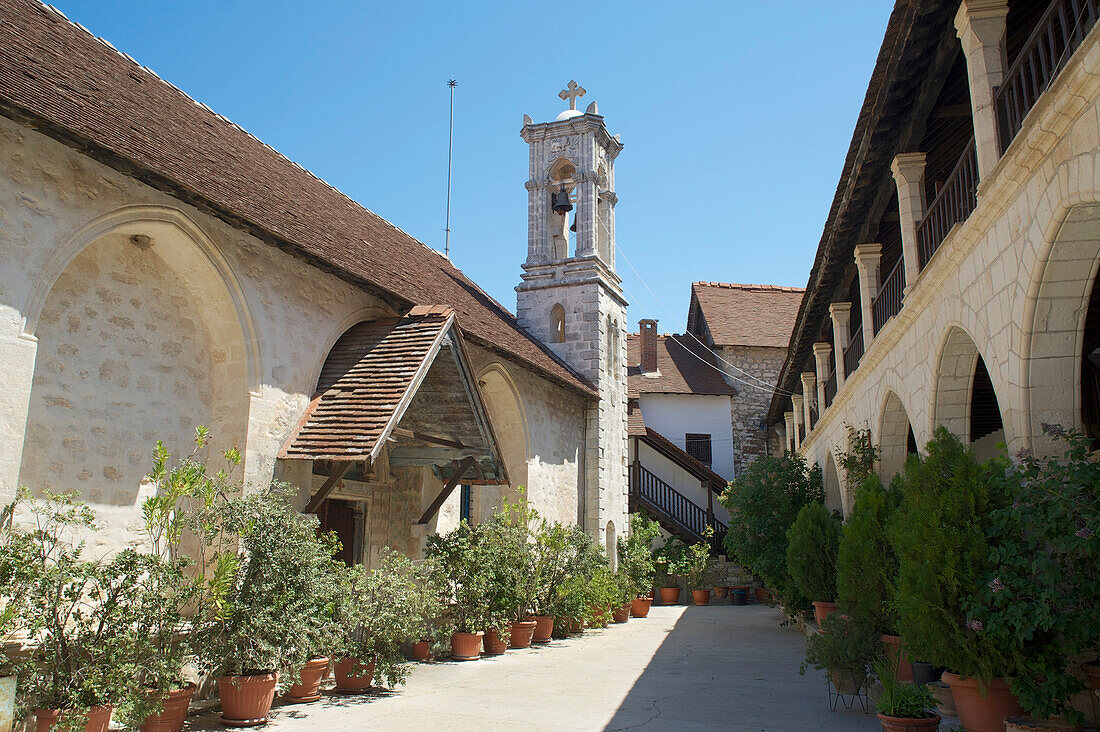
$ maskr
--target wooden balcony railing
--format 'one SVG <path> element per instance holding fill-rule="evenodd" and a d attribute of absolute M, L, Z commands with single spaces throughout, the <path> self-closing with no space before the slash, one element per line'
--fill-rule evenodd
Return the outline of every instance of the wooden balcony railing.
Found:
<path fill-rule="evenodd" d="M 837 390 L 837 373 L 834 367 L 825 383 L 824 395 L 825 397 L 825 408 L 831 405 L 835 397 Z"/>
<path fill-rule="evenodd" d="M 714 532 L 711 538 L 712 549 L 717 553 L 724 553 L 723 544 L 728 526 L 712 516 L 708 519 L 707 510 L 698 505 L 637 462 L 636 464 L 635 479 L 632 485 L 634 496 L 641 504 L 658 514 L 659 521 L 668 528 L 678 529 L 684 539 L 698 541 L 705 537 L 705 530 L 709 526 Z"/>
<path fill-rule="evenodd" d="M 973 138 L 971 138 L 959 160 L 930 206 L 925 216 L 918 226 L 917 235 L 921 270 L 925 267 L 951 229 L 956 224 L 966 220 L 976 206 L 976 194 L 978 182 L 977 156 Z"/>
<path fill-rule="evenodd" d="M 1097 19 L 1097 0 L 1054 0 L 1045 12 L 1004 77 L 1005 81 L 995 92 L 994 101 L 997 117 L 999 141 L 1002 152 L 1006 149 L 1020 130 L 1027 114 L 1095 24 Z"/>
<path fill-rule="evenodd" d="M 857 368 L 864 352 L 863 332 L 862 327 L 858 327 L 852 336 L 851 341 L 845 350 L 843 355 L 846 377 L 851 375 Z"/>
<path fill-rule="evenodd" d="M 899 258 L 897 263 L 882 283 L 879 293 L 873 305 L 873 319 L 874 331 L 877 335 L 886 322 L 900 311 L 905 287 L 905 271 L 903 258 Z"/>

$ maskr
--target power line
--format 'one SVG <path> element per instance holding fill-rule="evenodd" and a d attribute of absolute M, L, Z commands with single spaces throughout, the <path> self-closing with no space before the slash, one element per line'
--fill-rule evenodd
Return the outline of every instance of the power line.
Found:
<path fill-rule="evenodd" d="M 446 206 L 445 241 L 445 256 L 449 257 L 449 244 L 450 228 L 449 223 L 451 192 L 452 158 L 453 144 L 454 95 L 457 81 L 452 77 L 447 83 L 450 90 L 450 111 L 449 134 L 448 157 L 447 185 Z"/>

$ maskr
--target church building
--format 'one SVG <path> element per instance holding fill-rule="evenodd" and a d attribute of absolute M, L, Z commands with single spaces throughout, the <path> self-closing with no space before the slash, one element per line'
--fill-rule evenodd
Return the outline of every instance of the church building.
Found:
<path fill-rule="evenodd" d="M 523 485 L 528 503 L 549 519 L 582 526 L 609 550 L 627 526 L 625 305 L 614 262 L 614 164 L 623 144 L 608 132 L 594 104 L 579 112 L 575 82 L 562 93 L 570 108 L 551 122 L 523 124 L 530 159 L 528 243 L 515 317 L 441 255 L 346 196 L 50 7 L 31 0 L 0 0 L 0 366 L 0 504 L 11 502 L 17 487 L 79 494 L 97 512 L 104 527 L 89 539 L 92 553 L 111 551 L 131 541 L 140 519 L 154 443 L 161 439 L 176 456 L 187 455 L 197 425 L 211 429 L 214 451 L 239 446 L 244 491 L 258 491 L 277 479 L 298 486 L 298 506 L 338 533 L 347 562 L 367 562 L 385 545 L 418 557 L 427 533 L 452 528 L 462 516 L 477 521 Z"/>

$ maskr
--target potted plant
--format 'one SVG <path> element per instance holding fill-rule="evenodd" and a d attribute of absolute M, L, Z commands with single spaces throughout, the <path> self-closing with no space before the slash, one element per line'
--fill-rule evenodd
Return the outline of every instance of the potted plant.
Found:
<path fill-rule="evenodd" d="M 931 692 L 927 686 L 921 684 L 899 683 L 896 672 L 897 666 L 894 659 L 884 656 L 876 661 L 874 665 L 881 687 L 876 703 L 877 714 L 884 732 L 915 732 L 919 730 L 938 730 L 941 717 L 930 710 L 935 702 Z"/>
<path fill-rule="evenodd" d="M 721 501 L 729 511 L 731 518 L 724 544 L 727 555 L 736 559 L 742 566 L 751 568 L 790 618 L 797 618 L 810 609 L 810 600 L 802 595 L 792 583 L 787 570 L 787 533 L 802 507 L 811 501 L 824 502 L 824 492 L 820 469 L 816 465 L 810 466 L 800 454 L 787 452 L 780 456 L 765 456 L 753 461 L 724 492 Z"/>
<path fill-rule="evenodd" d="M 893 605 L 898 568 L 897 559 L 887 531 L 890 516 L 898 502 L 898 491 L 885 489 L 877 475 L 871 473 L 859 487 L 840 539 L 837 558 L 837 600 L 843 612 L 880 632 L 885 653 L 897 663 L 897 681 L 908 682 L 913 680 L 912 667 L 903 646 L 903 639 L 897 633 L 897 615 Z"/>
<path fill-rule="evenodd" d="M 618 538 L 617 547 L 620 571 L 624 572 L 629 579 L 634 595 L 631 601 L 631 615 L 643 618 L 647 616 L 652 603 L 652 591 L 656 573 L 652 548 L 654 542 L 661 534 L 660 526 L 641 512 L 630 515 L 630 530 L 627 536 Z"/>
<path fill-rule="evenodd" d="M 526 620 L 533 608 L 541 579 L 540 573 L 547 568 L 537 560 L 537 537 L 533 530 L 539 520 L 537 512 L 516 501 L 505 498 L 503 505 L 488 521 L 478 527 L 482 537 L 480 543 L 487 575 L 487 593 L 484 599 L 487 607 L 484 647 L 487 655 L 500 655 L 509 647 L 523 648 L 530 646 L 537 622 Z"/>
<path fill-rule="evenodd" d="M 266 722 L 280 673 L 296 678 L 314 650 L 313 640 L 330 621 L 335 579 L 333 555 L 337 547 L 332 535 L 318 535 L 316 516 L 299 514 L 290 502 L 298 489 L 275 483 L 269 489 L 239 498 L 215 490 L 193 503 L 190 516 L 200 536 L 198 566 L 209 568 L 203 580 L 203 616 L 195 636 L 195 647 L 203 668 L 216 678 L 225 722 L 235 726 L 255 726 Z"/>
<path fill-rule="evenodd" d="M 803 674 L 808 664 L 819 670 L 825 670 L 837 693 L 849 695 L 858 693 L 863 687 L 868 675 L 868 666 L 878 655 L 877 633 L 870 627 L 863 625 L 840 613 L 832 613 L 824 619 L 821 630 L 812 634 L 808 639 L 805 660 L 800 669 Z"/>
<path fill-rule="evenodd" d="M 634 585 L 629 575 L 620 566 L 613 574 L 614 585 L 616 589 L 615 598 L 615 603 L 612 608 L 612 619 L 614 623 L 627 623 L 631 613 L 632 602 L 635 597 Z"/>
<path fill-rule="evenodd" d="M 443 609 L 441 599 L 446 582 L 442 571 L 437 562 L 430 558 L 420 561 L 416 566 L 415 590 L 412 596 L 412 611 L 416 624 L 416 633 L 410 637 L 413 660 L 420 662 L 427 662 L 449 642 L 449 633 L 442 617 Z"/>
<path fill-rule="evenodd" d="M 663 545 L 654 550 L 655 581 L 658 585 L 658 590 L 662 605 L 676 604 L 680 601 L 681 589 L 678 583 L 685 563 L 685 552 L 688 546 L 677 537 L 668 537 Z"/>
<path fill-rule="evenodd" d="M 710 596 L 710 579 L 708 570 L 710 554 L 710 540 L 713 535 L 713 529 L 707 527 L 703 541 L 689 545 L 685 545 L 679 555 L 679 562 L 678 573 L 684 578 L 687 588 L 692 594 L 695 605 L 708 605 Z"/>
<path fill-rule="evenodd" d="M 478 660 L 480 656 L 487 609 L 483 599 L 488 592 L 488 577 L 479 543 L 478 532 L 463 520 L 456 529 L 444 535 L 433 534 L 428 537 L 426 551 L 427 556 L 437 562 L 441 570 L 443 594 L 442 598 L 448 625 L 451 631 L 451 656 L 456 660 Z"/>
<path fill-rule="evenodd" d="M 989 576 L 995 549 L 989 542 L 991 514 L 1012 504 L 1005 481 L 995 479 L 951 433 L 941 426 L 927 446 L 927 454 L 910 457 L 897 481 L 903 499 L 890 519 L 889 534 L 899 561 L 896 595 L 899 627 L 912 655 L 949 670 L 942 678 L 951 688 L 962 726 L 978 732 L 1003 729 L 1003 718 L 1019 715 L 1020 706 L 1005 679 L 1013 668 L 1013 655 L 1019 648 L 1019 638 L 992 637 L 984 631 L 987 618 L 979 613 L 978 594 Z"/>
<path fill-rule="evenodd" d="M 840 522 L 822 503 L 814 501 L 802 507 L 788 533 L 787 568 L 792 582 L 802 595 L 812 600 L 816 620 L 820 628 L 825 617 L 836 610 L 837 556 L 840 534 Z"/>
<path fill-rule="evenodd" d="M 29 532 L 14 529 L 12 524 L 17 504 L 14 500 L 10 505 L 0 511 L 0 730 L 10 730 L 14 724 L 17 681 L 15 673 L 16 654 L 19 644 L 15 641 L 16 633 L 28 624 L 27 609 L 28 596 L 34 583 L 38 579 L 37 562 L 33 562 L 35 543 Z M 10 643 L 12 657 L 7 656 Z"/>
<path fill-rule="evenodd" d="M 591 576 L 595 569 L 606 564 L 606 558 L 590 537 L 578 528 L 543 521 L 535 537 L 536 571 L 539 581 L 532 608 L 533 618 L 538 624 L 534 633 L 534 643 L 548 643 L 557 626 L 566 624 L 555 623 L 555 615 L 559 615 L 571 625 L 576 620 L 583 619 L 588 607 L 577 605 L 579 601 L 587 601 L 591 596 L 589 589 L 579 593 L 576 587 L 568 587 Z M 570 607 L 564 606 L 568 599 Z"/>

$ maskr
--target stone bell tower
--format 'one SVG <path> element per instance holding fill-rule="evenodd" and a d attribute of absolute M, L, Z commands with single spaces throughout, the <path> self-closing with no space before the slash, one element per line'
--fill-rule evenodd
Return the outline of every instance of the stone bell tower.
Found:
<path fill-rule="evenodd" d="M 618 136 L 610 136 L 594 101 L 583 113 L 576 109 L 577 98 L 586 92 L 573 81 L 558 95 L 570 104 L 553 122 L 536 123 L 526 114 L 521 135 L 529 146 L 528 250 L 521 284 L 517 286 L 517 322 L 598 388 L 601 401 L 590 404 L 587 419 L 582 506 L 579 517 L 585 530 L 614 554 L 614 539 L 627 530 L 626 340 L 626 303 L 615 267 L 615 222 L 614 161 L 623 147 Z"/>

